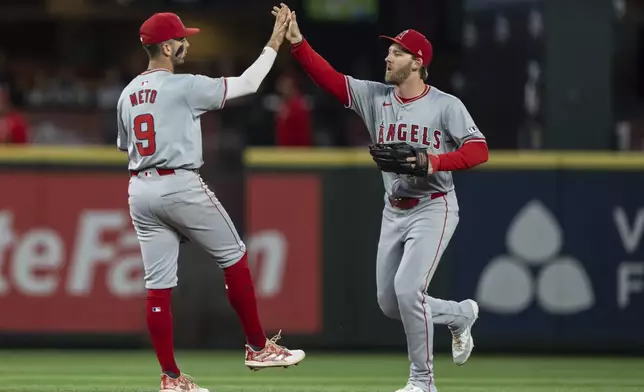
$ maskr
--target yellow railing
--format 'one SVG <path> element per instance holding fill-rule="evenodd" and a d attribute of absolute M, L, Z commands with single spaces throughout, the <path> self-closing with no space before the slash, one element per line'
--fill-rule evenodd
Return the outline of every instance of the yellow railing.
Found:
<path fill-rule="evenodd" d="M 0 145 L 0 164 L 49 164 L 102 165 L 127 164 L 127 157 L 126 153 L 119 151 L 114 147 L 94 146 L 83 145 L 63 147 L 53 146 L 38 146 Z"/>
<path fill-rule="evenodd" d="M 480 167 L 481 170 L 541 170 L 564 169 L 593 170 L 644 170 L 644 152 L 575 151 L 492 151 L 488 162 Z M 283 168 L 323 168 L 368 167 L 374 164 L 365 148 L 285 148 L 255 147 L 246 149 L 243 159 L 246 167 Z M 49 146 L 7 146 L 0 146 L 0 164 L 35 164 L 114 165 L 126 165 L 127 155 L 110 146 L 69 146 L 65 147 Z"/>
<path fill-rule="evenodd" d="M 479 168 L 483 170 L 541 170 L 564 169 L 593 170 L 644 170 L 644 152 L 573 151 L 491 151 L 489 161 Z M 317 167 L 323 168 L 336 167 L 366 167 L 374 164 L 366 148 L 350 148 L 346 149 L 332 148 L 301 149 L 296 148 L 248 148 L 244 155 L 244 164 L 249 167 L 271 167 L 278 168 Z"/>

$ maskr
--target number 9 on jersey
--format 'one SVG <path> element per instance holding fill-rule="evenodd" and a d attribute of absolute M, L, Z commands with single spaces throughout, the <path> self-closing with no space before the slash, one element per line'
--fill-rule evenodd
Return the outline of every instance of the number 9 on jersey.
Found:
<path fill-rule="evenodd" d="M 156 151 L 155 131 L 154 118 L 150 113 L 138 115 L 134 119 L 134 134 L 137 140 L 136 146 L 140 156 L 152 156 Z"/>

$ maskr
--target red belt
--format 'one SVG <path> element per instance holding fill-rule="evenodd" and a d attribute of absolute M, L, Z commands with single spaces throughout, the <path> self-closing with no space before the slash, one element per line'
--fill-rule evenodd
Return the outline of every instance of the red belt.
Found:
<path fill-rule="evenodd" d="M 147 169 L 140 171 L 130 171 L 131 176 L 133 177 L 138 176 L 138 174 L 147 170 L 155 170 L 158 174 L 160 176 L 170 175 L 175 174 L 175 170 L 173 169 L 153 168 L 151 169 Z"/>
<path fill-rule="evenodd" d="M 418 205 L 421 199 L 417 198 L 413 198 L 403 197 L 396 198 L 389 196 L 389 201 L 392 206 L 403 210 L 410 209 Z M 430 200 L 434 200 L 434 199 L 442 197 L 446 195 L 446 193 L 438 192 L 440 193 L 434 193 L 430 195 Z"/>

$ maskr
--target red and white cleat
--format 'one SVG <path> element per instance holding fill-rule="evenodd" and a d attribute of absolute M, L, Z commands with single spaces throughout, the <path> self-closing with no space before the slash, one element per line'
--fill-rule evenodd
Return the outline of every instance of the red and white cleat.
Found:
<path fill-rule="evenodd" d="M 246 345 L 245 365 L 252 370 L 259 370 L 264 368 L 279 367 L 287 368 L 290 366 L 299 364 L 305 357 L 305 352 L 301 350 L 290 350 L 285 347 L 281 346 L 276 343 L 281 337 L 281 330 L 277 335 L 266 342 L 266 346 L 261 350 L 255 351 L 248 345 Z"/>
<path fill-rule="evenodd" d="M 185 374 L 181 374 L 178 378 L 172 378 L 166 374 L 162 374 L 161 379 L 161 387 L 159 392 L 209 392 L 209 390 L 198 386 L 191 377 Z"/>

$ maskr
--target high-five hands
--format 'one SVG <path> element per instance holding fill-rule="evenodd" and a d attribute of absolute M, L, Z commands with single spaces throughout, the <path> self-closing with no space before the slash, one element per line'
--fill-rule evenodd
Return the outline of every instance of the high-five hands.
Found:
<path fill-rule="evenodd" d="M 295 44 L 301 42 L 303 38 L 296 20 L 296 15 L 295 11 L 290 11 L 284 3 L 280 3 L 280 7 L 274 6 L 272 12 L 271 12 L 276 18 L 280 18 L 280 13 L 285 9 L 289 10 L 288 28 L 287 28 L 285 36 L 288 41 L 292 44 Z"/>
<path fill-rule="evenodd" d="M 290 9 L 285 5 L 283 3 L 281 8 L 273 7 L 277 11 L 272 12 L 276 19 L 271 37 L 267 45 L 277 51 L 283 42 L 284 38 L 287 33 L 289 29 L 289 23 L 291 18 L 291 14 Z"/>

